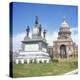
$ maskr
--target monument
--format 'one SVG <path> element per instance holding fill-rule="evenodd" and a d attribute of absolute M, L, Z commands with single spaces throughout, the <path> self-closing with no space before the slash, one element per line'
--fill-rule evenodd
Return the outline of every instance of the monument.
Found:
<path fill-rule="evenodd" d="M 31 63 L 49 63 L 50 62 L 50 58 L 48 53 L 47 50 L 47 45 L 48 45 L 45 36 L 46 38 L 46 31 L 44 28 L 43 36 L 43 38 L 41 34 L 42 32 L 42 27 L 40 23 L 39 25 L 38 16 L 36 16 L 35 25 L 34 25 L 31 38 L 29 36 L 30 31 L 30 27 L 28 25 L 26 31 L 26 36 L 25 36 L 23 41 L 21 41 L 22 43 L 21 47 L 22 45 L 22 50 L 19 51 L 19 56 L 17 57 L 16 58 L 14 61 L 16 64 L 21 63 L 21 64 L 28 63 L 26 64 Z"/>
<path fill-rule="evenodd" d="M 53 41 L 53 54 L 54 58 L 68 58 L 73 56 L 74 57 L 78 54 L 77 50 L 78 52 L 77 48 L 78 50 L 77 46 L 73 41 L 71 37 L 71 33 L 70 28 L 64 16 L 63 21 L 60 26 L 59 33 L 58 31 L 58 36 L 57 40 Z M 75 46 L 76 46 L 76 47 L 75 48 Z"/>

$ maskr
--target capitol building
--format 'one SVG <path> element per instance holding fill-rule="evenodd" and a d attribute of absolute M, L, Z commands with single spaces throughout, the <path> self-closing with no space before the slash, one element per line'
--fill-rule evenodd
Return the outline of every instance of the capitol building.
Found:
<path fill-rule="evenodd" d="M 70 27 L 68 23 L 65 18 L 66 17 L 64 17 L 62 22 L 60 26 L 59 33 L 58 31 L 58 36 L 57 40 L 53 41 L 53 57 L 56 58 L 67 58 L 74 57 L 74 59 L 77 55 L 78 57 L 78 47 L 76 43 L 72 40 L 71 35 Z"/>

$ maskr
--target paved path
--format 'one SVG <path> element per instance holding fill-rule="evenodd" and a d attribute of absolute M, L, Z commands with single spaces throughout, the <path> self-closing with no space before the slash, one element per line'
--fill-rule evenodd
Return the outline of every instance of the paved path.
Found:
<path fill-rule="evenodd" d="M 63 74 L 66 75 L 78 74 L 78 69 L 74 70 L 70 72 Z"/>

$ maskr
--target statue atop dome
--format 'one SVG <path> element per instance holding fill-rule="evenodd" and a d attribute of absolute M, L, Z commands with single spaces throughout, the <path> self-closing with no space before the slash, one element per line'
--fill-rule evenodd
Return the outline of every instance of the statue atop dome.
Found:
<path fill-rule="evenodd" d="M 65 15 L 64 17 L 63 15 L 63 21 L 67 20 L 66 19 Z"/>
<path fill-rule="evenodd" d="M 69 26 L 67 22 L 65 17 L 64 16 L 62 20 L 64 21 L 61 23 L 61 28 L 69 27 Z"/>

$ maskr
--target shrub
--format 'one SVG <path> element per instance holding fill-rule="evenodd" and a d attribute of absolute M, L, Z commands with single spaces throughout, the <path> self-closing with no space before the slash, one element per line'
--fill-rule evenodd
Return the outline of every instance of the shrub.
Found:
<path fill-rule="evenodd" d="M 75 66 L 78 66 L 78 62 L 76 60 L 74 63 Z"/>
<path fill-rule="evenodd" d="M 57 59 L 52 59 L 53 64 L 55 61 L 56 63 L 60 61 Z"/>

